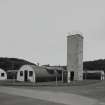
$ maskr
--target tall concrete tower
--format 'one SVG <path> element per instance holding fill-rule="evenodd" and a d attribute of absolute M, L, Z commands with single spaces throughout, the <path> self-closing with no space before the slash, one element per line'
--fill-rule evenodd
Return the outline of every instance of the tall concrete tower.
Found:
<path fill-rule="evenodd" d="M 70 81 L 77 80 L 82 80 L 83 78 L 83 36 L 79 34 L 74 34 L 76 35 L 68 35 L 67 38 L 67 78 L 68 84 Z"/>

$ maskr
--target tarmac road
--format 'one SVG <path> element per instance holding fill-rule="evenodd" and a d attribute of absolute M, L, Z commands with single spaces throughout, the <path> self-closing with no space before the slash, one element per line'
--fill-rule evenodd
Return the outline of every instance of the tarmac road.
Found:
<path fill-rule="evenodd" d="M 55 92 L 47 91 L 39 90 L 35 89 L 35 90 L 30 89 L 16 88 L 10 87 L 6 87 L 0 86 L 0 93 L 4 93 L 12 95 L 21 96 L 28 97 L 26 98 L 38 99 L 51 102 L 62 104 L 69 105 L 105 105 L 105 103 L 98 101 L 98 100 L 86 97 L 74 94 L 61 92 Z"/>
<path fill-rule="evenodd" d="M 38 99 L 31 98 L 27 97 L 20 96 L 12 95 L 5 93 L 0 93 L 0 105 L 64 105 L 66 104 L 62 104 L 51 102 Z"/>

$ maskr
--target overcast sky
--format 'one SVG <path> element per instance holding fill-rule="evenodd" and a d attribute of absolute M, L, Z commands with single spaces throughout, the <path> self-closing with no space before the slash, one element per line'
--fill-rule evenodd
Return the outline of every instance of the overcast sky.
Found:
<path fill-rule="evenodd" d="M 25 59 L 35 63 L 38 62 L 42 65 L 42 64 L 61 65 L 65 65 L 66 63 L 66 37 L 68 32 L 82 32 L 84 37 L 84 61 L 105 58 L 105 0 L 0 0 L 0 57 L 17 57 Z"/>

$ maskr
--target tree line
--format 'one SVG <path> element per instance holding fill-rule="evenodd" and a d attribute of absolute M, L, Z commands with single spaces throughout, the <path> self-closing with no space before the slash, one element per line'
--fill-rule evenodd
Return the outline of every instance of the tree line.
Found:
<path fill-rule="evenodd" d="M 89 61 L 85 61 L 83 64 L 83 69 L 86 70 L 104 70 L 105 72 L 105 59 L 98 59 L 100 60 Z"/>
<path fill-rule="evenodd" d="M 0 68 L 1 68 L 5 70 L 17 70 L 23 65 L 28 64 L 37 65 L 33 63 L 23 59 L 15 58 L 0 57 Z M 105 72 L 105 59 L 98 59 L 100 60 L 88 61 L 84 61 L 83 64 L 83 70 L 104 70 Z M 66 70 L 67 70 L 67 67 L 66 66 L 62 66 L 63 69 Z"/>
<path fill-rule="evenodd" d="M 35 64 L 25 60 L 24 59 L 14 58 L 0 57 L 0 68 L 1 68 L 7 71 L 8 70 L 17 70 L 23 65 L 27 64 L 31 64 L 35 65 Z"/>

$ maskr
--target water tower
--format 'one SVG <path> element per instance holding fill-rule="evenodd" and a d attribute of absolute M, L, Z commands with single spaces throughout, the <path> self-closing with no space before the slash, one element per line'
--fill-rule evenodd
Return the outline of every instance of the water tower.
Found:
<path fill-rule="evenodd" d="M 76 34 L 78 33 L 74 34 L 69 34 L 67 37 L 67 80 L 68 84 L 70 81 L 77 80 L 82 80 L 83 78 L 83 36 L 80 34 Z"/>

